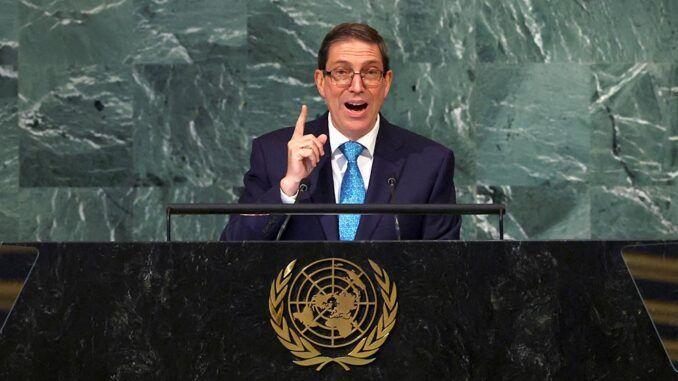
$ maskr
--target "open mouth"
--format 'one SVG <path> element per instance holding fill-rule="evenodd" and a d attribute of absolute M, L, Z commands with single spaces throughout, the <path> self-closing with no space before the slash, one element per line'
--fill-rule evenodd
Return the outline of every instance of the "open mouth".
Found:
<path fill-rule="evenodd" d="M 344 104 L 346 108 L 352 111 L 361 111 L 366 109 L 368 105 L 366 102 L 346 102 Z"/>

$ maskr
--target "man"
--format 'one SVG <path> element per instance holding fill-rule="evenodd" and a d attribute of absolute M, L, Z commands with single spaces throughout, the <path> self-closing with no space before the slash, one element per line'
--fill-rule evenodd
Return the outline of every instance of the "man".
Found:
<path fill-rule="evenodd" d="M 393 79 L 385 42 L 376 30 L 364 24 L 347 23 L 336 26 L 325 37 L 318 53 L 318 67 L 314 75 L 317 90 L 326 103 L 329 112 L 306 124 L 307 108 L 303 105 L 295 127 L 278 130 L 255 139 L 252 144 L 251 167 L 244 177 L 245 190 L 239 203 L 389 203 L 392 186 L 398 203 L 430 204 L 455 204 L 455 191 L 453 182 L 454 154 L 439 144 L 389 123 L 379 112 L 388 93 Z M 324 216 L 292 216 L 281 237 L 286 240 L 388 240 L 397 239 L 393 215 L 328 215 Z M 461 220 L 458 216 L 427 216 L 404 215 L 398 217 L 402 239 L 459 239 Z M 280 216 L 255 216 L 233 215 L 221 236 L 222 240 L 271 240 L 275 238 L 285 218 Z M 302 181 L 309 186 L 307 191 L 299 193 Z"/>

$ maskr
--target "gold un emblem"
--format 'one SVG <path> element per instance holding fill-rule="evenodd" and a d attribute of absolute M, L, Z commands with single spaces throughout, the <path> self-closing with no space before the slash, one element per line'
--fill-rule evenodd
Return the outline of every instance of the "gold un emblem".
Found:
<path fill-rule="evenodd" d="M 280 341 L 297 359 L 293 362 L 302 366 L 315 366 L 319 372 L 325 365 L 335 362 L 348 372 L 349 365 L 360 366 L 371 363 L 376 353 L 384 343 L 395 324 L 398 306 L 396 284 L 389 279 L 389 275 L 374 262 L 369 260 L 377 286 L 376 290 L 369 275 L 352 262 L 338 258 L 329 258 L 316 261 L 306 266 L 293 277 L 293 272 L 296 260 L 292 261 L 280 272 L 271 286 L 269 301 L 270 322 Z M 323 354 L 321 350 L 329 353 Z"/>

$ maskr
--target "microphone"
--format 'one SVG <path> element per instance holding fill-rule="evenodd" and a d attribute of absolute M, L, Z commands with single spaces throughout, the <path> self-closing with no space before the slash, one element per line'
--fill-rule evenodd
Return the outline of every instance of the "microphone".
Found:
<path fill-rule="evenodd" d="M 395 202 L 395 187 L 397 183 L 395 176 L 392 176 L 387 179 L 388 186 L 389 184 L 390 197 L 389 204 L 394 204 Z M 402 240 L 401 239 L 401 233 L 399 223 L 399 219 L 397 214 L 394 214 L 394 220 L 396 236 L 398 241 Z"/>
<path fill-rule="evenodd" d="M 309 187 L 308 184 L 309 181 L 307 177 L 301 180 L 299 188 L 297 193 L 297 197 L 295 199 L 294 204 L 297 204 L 300 200 L 303 193 L 307 191 Z M 287 226 L 292 215 L 288 214 L 282 224 L 276 236 L 275 241 L 279 241 L 281 238 Z"/>

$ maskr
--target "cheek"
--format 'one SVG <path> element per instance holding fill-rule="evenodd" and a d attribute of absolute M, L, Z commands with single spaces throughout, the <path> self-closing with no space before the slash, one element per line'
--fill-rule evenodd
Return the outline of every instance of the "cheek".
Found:
<path fill-rule="evenodd" d="M 380 105 L 383 101 L 383 95 L 380 90 L 380 92 L 372 95 L 372 103 L 375 105 Z"/>
<path fill-rule="evenodd" d="M 338 91 L 333 91 L 335 92 L 329 93 L 332 100 L 335 104 L 339 105 L 343 103 L 341 99 L 342 99 L 342 92 Z"/>

